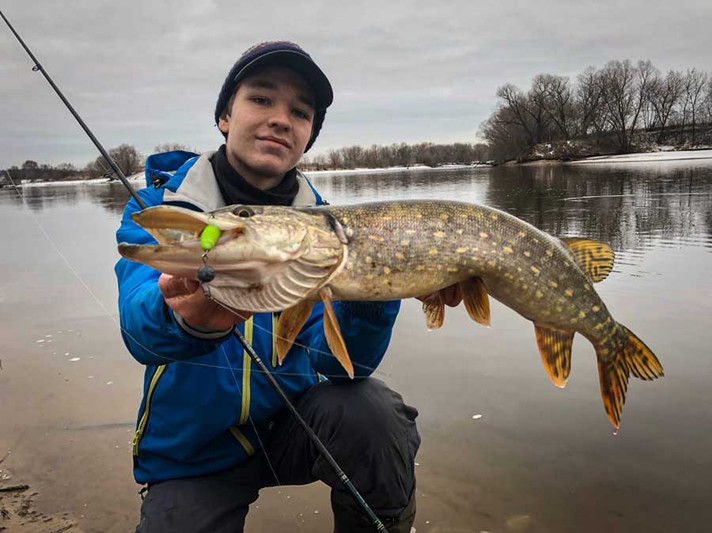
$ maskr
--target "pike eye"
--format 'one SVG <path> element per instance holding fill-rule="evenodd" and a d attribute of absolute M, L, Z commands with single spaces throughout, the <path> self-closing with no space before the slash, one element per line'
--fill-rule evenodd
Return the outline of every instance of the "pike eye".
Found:
<path fill-rule="evenodd" d="M 239 206 L 233 210 L 233 214 L 239 217 L 245 218 L 249 218 L 255 214 L 254 210 L 249 207 L 245 206 Z"/>

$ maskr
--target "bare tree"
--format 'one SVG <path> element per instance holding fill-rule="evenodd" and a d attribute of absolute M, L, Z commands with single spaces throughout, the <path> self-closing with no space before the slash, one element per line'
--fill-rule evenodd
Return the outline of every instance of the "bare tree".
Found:
<path fill-rule="evenodd" d="M 603 68 L 602 79 L 604 94 L 604 106 L 607 111 L 607 116 L 611 129 L 617 137 L 617 149 L 621 152 L 626 152 L 631 150 L 633 142 L 633 136 L 639 120 L 651 82 L 654 76 L 654 68 L 650 62 L 639 61 L 637 68 L 628 60 L 622 61 L 611 61 Z"/>
<path fill-rule="evenodd" d="M 532 113 L 529 109 L 527 98 L 517 87 L 511 84 L 507 84 L 497 89 L 496 95 L 503 100 L 501 107 L 506 111 L 499 113 L 498 122 L 501 125 L 508 125 L 521 127 L 526 136 L 530 146 L 538 142 L 537 136 L 531 120 Z"/>
<path fill-rule="evenodd" d="M 659 143 L 663 142 L 663 138 L 666 127 L 675 107 L 679 103 L 683 89 L 683 78 L 680 72 L 671 70 L 667 74 L 664 78 L 659 78 L 652 84 L 650 92 L 650 103 L 654 113 L 654 121 L 653 126 L 660 129 L 657 139 Z"/>
<path fill-rule="evenodd" d="M 344 164 L 343 157 L 341 151 L 332 149 L 327 152 L 327 158 L 330 168 L 335 169 L 339 169 L 344 168 Z"/>
<path fill-rule="evenodd" d="M 703 107 L 704 97 L 704 91 L 710 82 L 708 74 L 697 70 L 694 68 L 687 71 L 683 79 L 683 111 L 682 109 L 683 130 L 685 124 L 691 123 L 691 143 L 695 143 L 697 120 L 700 114 L 704 113 Z"/>
<path fill-rule="evenodd" d="M 577 77 L 576 98 L 576 109 L 577 125 L 576 132 L 577 136 L 584 136 L 594 133 L 599 134 L 602 130 L 602 126 L 603 122 L 601 118 L 603 114 L 602 105 L 604 90 L 601 73 L 593 67 L 589 67 Z"/>
<path fill-rule="evenodd" d="M 138 172 L 143 169 L 143 158 L 136 148 L 128 144 L 123 144 L 113 149 L 109 153 L 114 160 L 121 171 L 127 176 Z"/>
<path fill-rule="evenodd" d="M 558 76 L 547 74 L 541 76 L 546 98 L 544 102 L 544 108 L 549 117 L 558 129 L 564 140 L 569 140 L 575 127 L 575 116 L 574 95 L 567 77 Z"/>
<path fill-rule="evenodd" d="M 196 150 L 191 147 L 190 146 L 178 143 L 165 143 L 154 147 L 154 153 L 160 153 L 174 151 L 183 151 L 197 153 Z"/>

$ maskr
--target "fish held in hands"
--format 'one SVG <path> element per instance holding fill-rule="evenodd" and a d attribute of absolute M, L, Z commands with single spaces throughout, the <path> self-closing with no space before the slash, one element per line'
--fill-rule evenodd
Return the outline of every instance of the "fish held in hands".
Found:
<path fill-rule="evenodd" d="M 324 329 L 329 347 L 351 377 L 354 371 L 331 304 L 333 300 L 383 301 L 428 295 L 458 283 L 466 310 L 473 321 L 490 325 L 489 295 L 534 323 L 536 340 L 544 367 L 555 386 L 564 387 L 570 374 L 572 340 L 577 331 L 592 343 L 597 355 L 602 400 L 611 423 L 618 429 L 630 374 L 645 381 L 663 376 L 663 368 L 654 353 L 632 332 L 614 320 L 592 285 L 605 279 L 613 267 L 614 254 L 608 245 L 585 238 L 556 238 L 511 215 L 489 207 L 461 202 L 413 200 L 302 208 L 271 206 L 230 206 L 207 214 L 171 206 L 157 206 L 134 214 L 132 218 L 158 241 L 155 245 L 119 244 L 122 257 L 143 263 L 166 273 L 196 279 L 199 268 L 210 265 L 212 278 L 202 284 L 207 295 L 227 307 L 256 313 L 282 311 L 276 334 L 280 361 L 284 358 L 317 301 L 324 302 Z M 428 328 L 440 328 L 445 317 L 443 300 L 433 296 L 422 302 Z M 207 250 L 201 245 L 201 233 L 209 225 L 220 229 Z"/>

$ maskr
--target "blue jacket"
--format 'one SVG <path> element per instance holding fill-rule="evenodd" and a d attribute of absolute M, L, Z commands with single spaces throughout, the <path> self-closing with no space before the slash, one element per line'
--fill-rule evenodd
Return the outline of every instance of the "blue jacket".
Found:
<path fill-rule="evenodd" d="M 213 334 L 191 329 L 166 305 L 158 288 L 159 272 L 145 265 L 120 259 L 115 268 L 119 287 L 119 313 L 124 342 L 135 359 L 146 366 L 143 399 L 140 406 L 133 446 L 135 480 L 141 483 L 206 474 L 230 468 L 260 450 L 269 437 L 269 422 L 282 408 L 281 401 L 264 378 L 257 372 L 232 331 Z M 323 306 L 318 303 L 282 366 L 277 366 L 273 332 L 277 318 L 273 313 L 257 314 L 238 328 L 252 344 L 291 400 L 295 400 L 324 375 L 336 381 L 348 379 L 326 344 L 323 332 Z M 209 159 L 210 153 L 199 156 L 186 152 L 169 152 L 148 157 L 146 164 L 147 187 L 137 192 L 148 206 L 163 204 L 178 205 L 208 212 L 224 205 Z M 358 377 L 368 376 L 380 362 L 388 345 L 400 302 L 335 302 L 334 307 Z M 154 239 L 131 221 L 130 215 L 140 209 L 135 200 L 131 200 L 125 209 L 117 237 L 117 242 L 154 243 Z M 293 205 L 317 205 L 325 203 L 304 175 L 298 173 L 299 190 Z"/>

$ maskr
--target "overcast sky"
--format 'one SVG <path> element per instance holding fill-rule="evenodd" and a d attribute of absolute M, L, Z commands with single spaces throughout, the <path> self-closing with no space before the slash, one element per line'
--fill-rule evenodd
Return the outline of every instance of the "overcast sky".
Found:
<path fill-rule="evenodd" d="M 147 156 L 158 143 L 175 142 L 189 145 L 200 151 L 217 148 L 222 138 L 212 120 L 215 100 L 227 71 L 246 48 L 259 41 L 282 39 L 295 41 L 308 51 L 330 78 L 336 94 L 313 154 L 352 144 L 387 144 L 395 142 L 475 142 L 479 125 L 496 106 L 495 88 L 509 82 L 526 89 L 533 76 L 543 72 L 574 77 L 588 65 L 601 66 L 611 59 L 650 59 L 660 70 L 696 68 L 712 72 L 712 0 L 611 0 L 579 2 L 571 0 L 362 1 L 314 0 L 309 2 L 176 0 L 168 1 L 75 0 L 71 2 L 0 0 L 0 7 L 107 150 L 122 143 L 131 143 Z M 31 72 L 32 62 L 0 20 L 0 169 L 29 160 L 53 164 L 69 162 L 82 166 L 99 154 L 40 74 Z"/>

